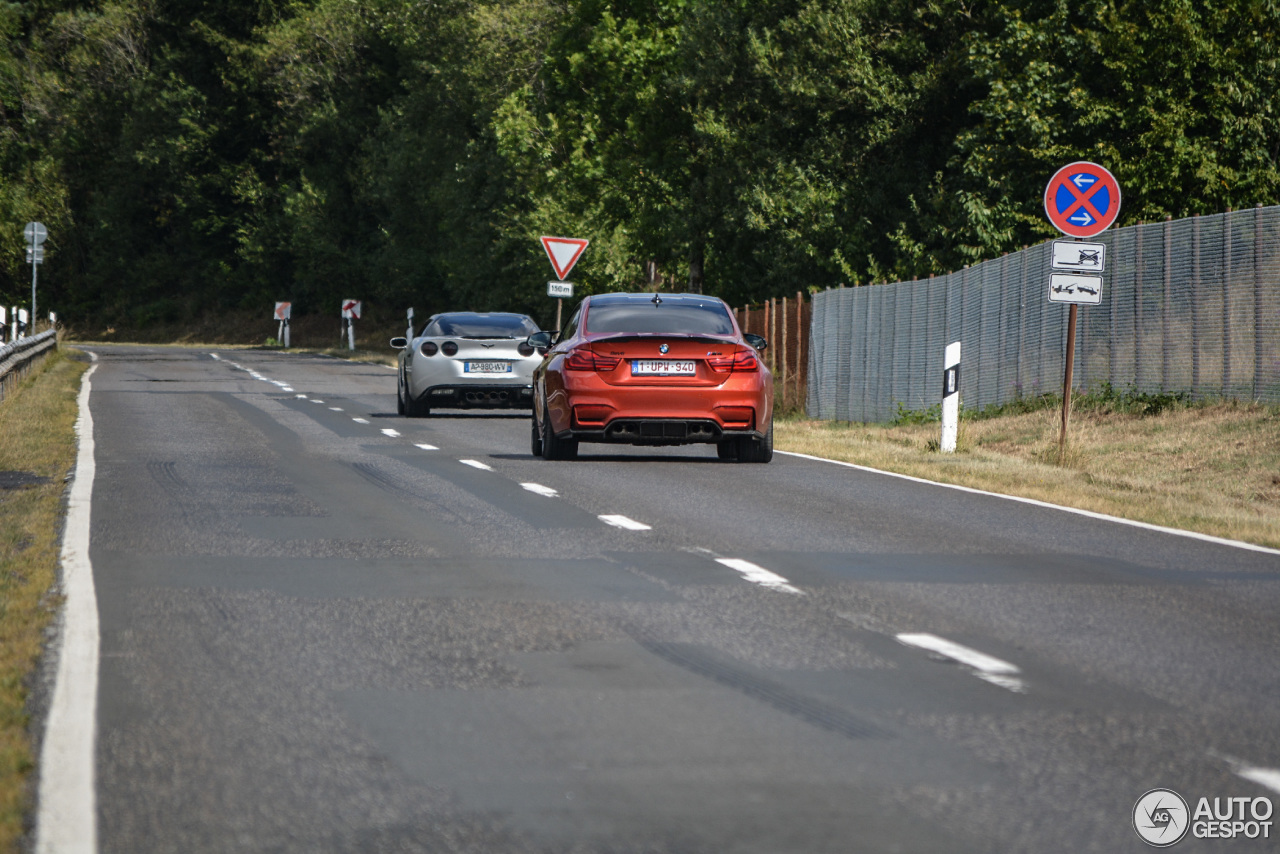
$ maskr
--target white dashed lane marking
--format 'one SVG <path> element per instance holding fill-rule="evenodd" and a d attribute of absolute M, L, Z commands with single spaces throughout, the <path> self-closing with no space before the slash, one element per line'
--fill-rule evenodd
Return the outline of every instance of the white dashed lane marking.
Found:
<path fill-rule="evenodd" d="M 558 491 L 552 488 L 536 483 L 520 483 L 524 489 L 542 496 L 551 497 L 558 497 Z"/>
<path fill-rule="evenodd" d="M 431 451 L 438 450 L 438 447 L 433 445 L 419 443 L 414 446 L 425 451 Z"/>
<path fill-rule="evenodd" d="M 486 471 L 493 471 L 492 467 L 479 461 L 467 459 L 463 459 L 458 461 L 465 465 L 471 466 L 471 467 Z"/>
<path fill-rule="evenodd" d="M 1264 787 L 1280 794 L 1280 769 L 1257 767 L 1240 767 L 1235 771 L 1239 776 Z"/>
<path fill-rule="evenodd" d="M 340 407 L 330 407 L 328 408 L 332 411 L 340 412 L 344 411 L 344 409 Z"/>
<path fill-rule="evenodd" d="M 599 515 L 598 518 L 602 521 L 612 526 L 628 530 L 638 531 L 651 530 L 651 526 L 631 519 L 625 516 L 619 515 Z"/>
<path fill-rule="evenodd" d="M 716 558 L 717 562 L 738 572 L 748 581 L 769 588 L 800 595 L 804 595 L 802 591 L 790 584 L 787 579 L 753 563 L 742 559 L 732 558 Z"/>
<path fill-rule="evenodd" d="M 401 436 L 400 432 L 394 429 L 388 428 L 381 429 L 381 433 L 389 437 L 393 438 L 397 438 Z"/>
<path fill-rule="evenodd" d="M 352 420 L 357 423 L 363 424 L 367 424 L 371 423 L 367 420 L 359 417 L 353 417 Z"/>
<path fill-rule="evenodd" d="M 1026 691 L 1026 684 L 1016 675 L 1021 672 L 1017 666 L 979 651 L 928 633 L 906 633 L 896 635 L 896 639 L 903 644 L 926 650 L 950 659 L 971 668 L 979 678 L 1014 692 L 1021 693 Z"/>

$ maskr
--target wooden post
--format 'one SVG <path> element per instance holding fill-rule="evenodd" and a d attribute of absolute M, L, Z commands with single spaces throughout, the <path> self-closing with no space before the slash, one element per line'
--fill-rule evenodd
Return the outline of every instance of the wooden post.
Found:
<path fill-rule="evenodd" d="M 804 297 L 800 297 L 800 292 L 796 290 L 796 391 L 795 396 L 796 406 L 802 410 L 805 406 L 804 394 L 801 390 L 800 380 L 806 366 L 804 359 Z"/>
<path fill-rule="evenodd" d="M 787 348 L 787 300 L 784 296 L 781 300 L 780 334 L 781 342 L 780 348 L 781 370 L 781 376 L 782 380 L 781 387 L 783 405 L 785 409 L 787 401 L 787 373 L 788 369 Z"/>
<path fill-rule="evenodd" d="M 1069 311 L 1063 391 L 1063 401 L 1061 423 L 1059 464 L 1065 461 L 1065 453 L 1071 406 L 1071 395 L 1078 304 L 1072 303 Z"/>

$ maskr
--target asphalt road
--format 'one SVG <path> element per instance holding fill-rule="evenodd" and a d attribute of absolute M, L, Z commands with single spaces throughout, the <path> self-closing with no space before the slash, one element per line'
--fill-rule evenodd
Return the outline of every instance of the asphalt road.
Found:
<path fill-rule="evenodd" d="M 98 449 L 90 548 L 102 624 L 97 755 L 98 836 L 101 852 L 1113 852 L 1149 850 L 1132 828 L 1134 803 L 1150 788 L 1171 787 L 1195 806 L 1198 797 L 1280 797 L 1280 723 L 1280 557 L 779 454 L 770 465 L 723 464 L 710 448 L 652 450 L 584 445 L 580 461 L 551 463 L 530 457 L 528 414 L 455 412 L 420 420 L 395 416 L 395 372 L 383 366 L 257 351 L 94 346 L 100 360 L 90 400 Z M 1278 850 L 1279 817 L 1268 841 L 1183 839 L 1177 851 Z"/>

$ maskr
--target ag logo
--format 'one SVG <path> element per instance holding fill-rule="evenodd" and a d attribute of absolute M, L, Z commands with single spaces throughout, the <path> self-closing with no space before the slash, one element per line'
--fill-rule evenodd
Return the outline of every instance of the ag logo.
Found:
<path fill-rule="evenodd" d="M 1132 817 L 1134 829 L 1143 841 L 1155 847 L 1168 847 L 1178 842 L 1186 835 L 1190 822 L 1190 816 L 1186 802 L 1180 795 L 1169 789 L 1157 788 L 1146 792 L 1135 804 Z"/>

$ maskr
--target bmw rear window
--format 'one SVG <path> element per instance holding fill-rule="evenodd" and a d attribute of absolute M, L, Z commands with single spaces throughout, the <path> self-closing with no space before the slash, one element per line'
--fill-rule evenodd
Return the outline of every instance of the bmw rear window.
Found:
<path fill-rule="evenodd" d="M 715 299 L 667 298 L 655 303 L 651 298 L 613 298 L 593 299 L 589 304 L 585 326 L 587 334 L 616 333 L 632 333 L 730 335 L 734 334 L 734 327 L 725 304 Z"/>
<path fill-rule="evenodd" d="M 453 337 L 467 339 L 505 339 L 524 338 L 540 329 L 528 316 L 513 314 L 468 314 L 443 315 L 436 318 L 424 329 L 423 334 L 430 337 Z"/>

